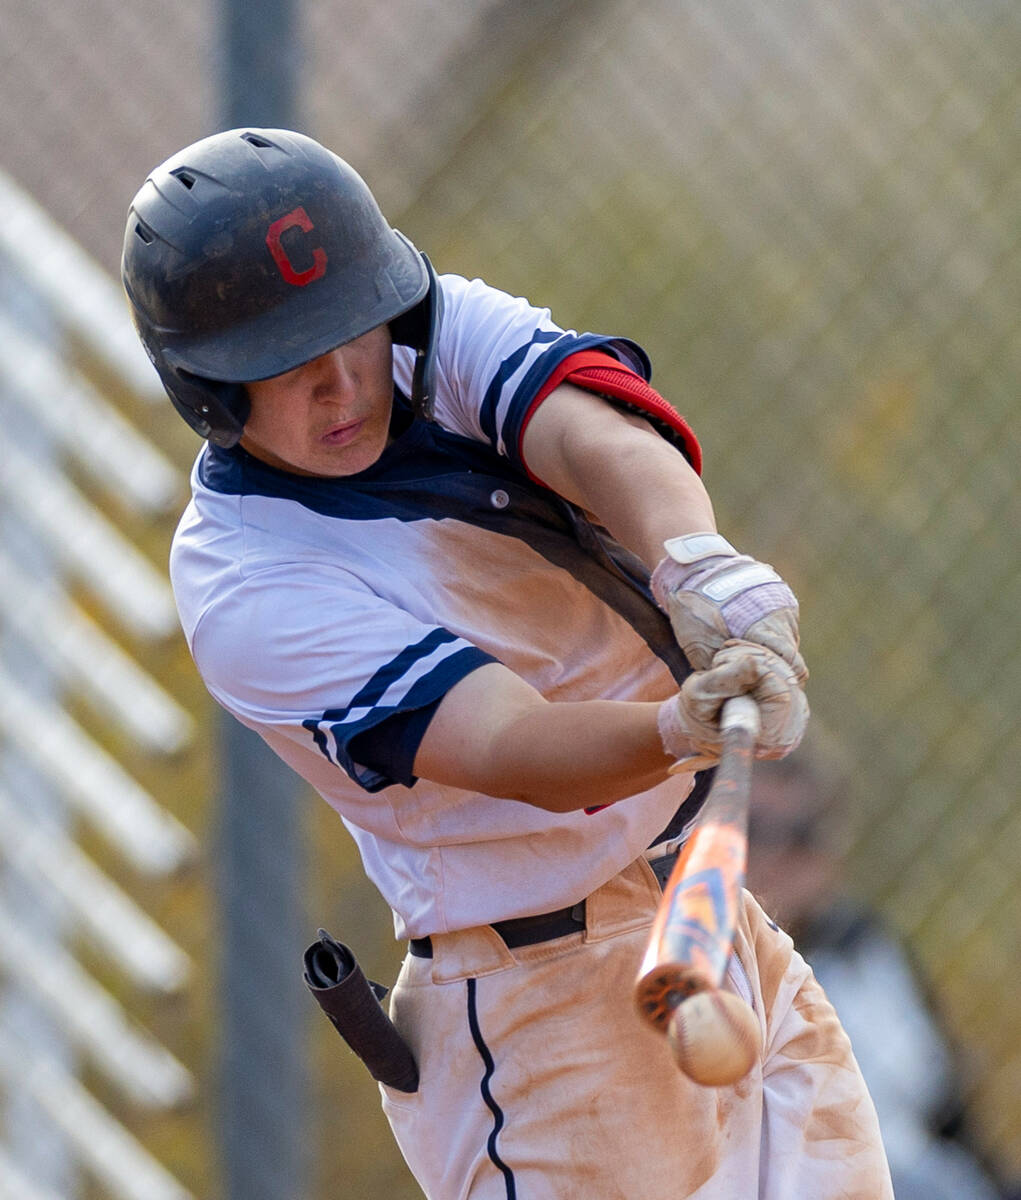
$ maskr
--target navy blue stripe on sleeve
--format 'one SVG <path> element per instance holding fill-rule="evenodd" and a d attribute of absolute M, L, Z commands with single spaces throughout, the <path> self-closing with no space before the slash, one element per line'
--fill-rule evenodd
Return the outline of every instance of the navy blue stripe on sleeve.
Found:
<path fill-rule="evenodd" d="M 604 350 L 613 357 L 625 360 L 646 379 L 651 368 L 644 353 L 638 345 L 625 339 L 615 339 L 593 334 L 585 334 L 575 337 L 565 337 L 549 348 L 534 361 L 519 384 L 509 404 L 499 433 L 509 459 L 522 471 L 526 470 L 519 453 L 521 425 L 536 395 L 557 366 L 566 358 L 580 351 L 598 349 Z"/>
<path fill-rule="evenodd" d="M 457 641 L 459 636 L 437 626 L 417 643 L 407 647 L 377 671 L 356 694 L 345 708 L 326 710 L 322 720 L 343 721 L 352 710 L 375 705 L 388 689 L 408 672 L 415 663 L 433 653 L 439 646 Z"/>
<path fill-rule="evenodd" d="M 497 441 L 496 415 L 503 388 L 507 381 L 519 368 L 532 347 L 539 344 L 561 340 L 572 345 L 574 341 L 559 331 L 536 331 L 530 342 L 521 346 L 502 362 L 488 387 L 480 408 L 480 423 L 482 430 L 490 444 L 496 449 Z"/>
<path fill-rule="evenodd" d="M 352 760 L 360 765 L 358 769 L 374 771 L 380 778 L 389 778 L 407 787 L 412 787 L 417 780 L 413 770 L 415 757 L 425 733 L 443 698 L 439 697 L 429 704 L 413 710 L 399 712 L 347 739 L 347 750 Z"/>
<path fill-rule="evenodd" d="M 302 724 L 324 756 L 341 768 L 366 791 L 373 793 L 393 784 L 412 780 L 409 768 L 428 723 L 423 721 L 420 728 L 413 723 L 405 729 L 403 739 L 393 747 L 393 762 L 370 765 L 356 761 L 351 742 L 360 734 L 398 714 L 425 708 L 442 698 L 460 679 L 487 663 L 497 661 L 493 656 L 473 646 L 465 646 L 442 660 L 431 670 L 415 681 L 397 703 L 385 705 L 375 703 L 386 691 L 374 685 L 387 670 L 418 647 L 409 648 L 374 676 L 359 694 L 363 702 L 325 711 L 320 718 L 307 718 Z M 417 734 L 418 740 L 411 744 L 408 732 Z M 404 671 L 411 664 L 406 658 Z M 423 656 L 419 653 L 411 662 Z"/>

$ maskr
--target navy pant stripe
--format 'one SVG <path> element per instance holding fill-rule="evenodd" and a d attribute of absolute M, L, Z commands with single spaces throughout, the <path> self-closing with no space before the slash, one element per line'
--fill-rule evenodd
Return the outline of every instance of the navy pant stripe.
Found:
<path fill-rule="evenodd" d="M 496 1145 L 498 1135 L 504 1124 L 504 1114 L 492 1094 L 489 1084 L 495 1069 L 494 1059 L 482 1036 L 478 1020 L 476 993 L 477 981 L 472 978 L 467 980 L 468 1017 L 469 1025 L 474 1043 L 483 1061 L 485 1072 L 481 1081 L 481 1093 L 485 1103 L 493 1114 L 494 1125 L 487 1142 L 487 1148 L 490 1159 L 503 1175 L 505 1180 L 507 1200 L 516 1200 L 516 1189 L 513 1172 L 500 1157 Z"/>

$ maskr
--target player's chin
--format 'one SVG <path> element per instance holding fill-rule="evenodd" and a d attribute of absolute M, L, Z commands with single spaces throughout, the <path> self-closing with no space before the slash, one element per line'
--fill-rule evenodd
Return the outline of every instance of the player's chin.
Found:
<path fill-rule="evenodd" d="M 378 460 L 386 446 L 386 437 L 367 436 L 363 431 L 362 435 L 344 445 L 331 445 L 325 444 L 317 448 L 316 458 L 316 473 L 330 477 L 342 477 L 357 474 L 369 468 Z"/>

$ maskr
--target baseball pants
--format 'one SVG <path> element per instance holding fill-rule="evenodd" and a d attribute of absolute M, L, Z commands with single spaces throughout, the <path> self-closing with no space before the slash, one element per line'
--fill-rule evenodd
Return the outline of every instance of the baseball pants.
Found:
<path fill-rule="evenodd" d="M 752 1004 L 764 1035 L 761 1062 L 736 1086 L 715 1089 L 692 1084 L 675 1066 L 665 1038 L 647 1028 L 633 1009 L 632 989 L 661 890 L 643 857 L 587 898 L 585 931 L 511 951 L 488 925 L 432 938 L 433 958 L 407 957 L 393 991 L 390 1014 L 419 1061 L 421 1088 L 411 1096 L 382 1087 L 383 1106 L 404 1157 L 429 1200 L 752 1200 L 893 1200 L 875 1111 L 843 1029 L 809 967 L 748 893 L 726 985 Z"/>

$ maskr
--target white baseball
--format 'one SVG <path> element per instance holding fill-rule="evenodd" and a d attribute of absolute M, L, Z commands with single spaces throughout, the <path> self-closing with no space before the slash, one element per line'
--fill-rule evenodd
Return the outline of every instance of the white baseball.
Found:
<path fill-rule="evenodd" d="M 736 1083 L 747 1074 L 760 1055 L 761 1037 L 758 1019 L 750 1007 L 738 996 L 730 992 L 714 990 L 700 992 L 684 1000 L 675 1011 L 668 1025 L 668 1040 L 676 1062 L 682 1071 L 695 1082 L 707 1086 L 726 1086 Z"/>

